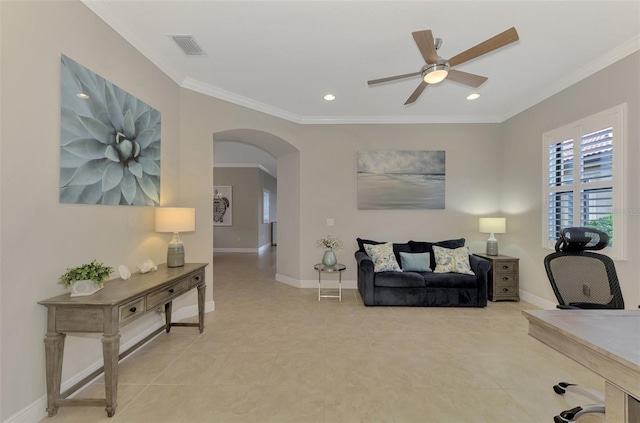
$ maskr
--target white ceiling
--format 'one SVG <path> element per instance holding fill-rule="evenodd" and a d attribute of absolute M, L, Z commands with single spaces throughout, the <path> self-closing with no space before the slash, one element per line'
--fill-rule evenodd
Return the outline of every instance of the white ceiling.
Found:
<path fill-rule="evenodd" d="M 85 4 L 181 86 L 299 123 L 416 123 L 447 122 L 500 122 L 635 51 L 640 50 L 640 1 L 364 1 L 144 1 L 84 0 Z M 366 80 L 419 71 L 424 62 L 411 36 L 412 31 L 429 29 L 444 42 L 438 53 L 443 57 L 449 58 L 513 26 L 517 28 L 521 40 L 459 66 L 459 70 L 485 76 L 490 79 L 478 89 L 481 99 L 470 101 L 464 99 L 474 89 L 449 81 L 428 87 L 415 103 L 407 106 L 402 105 L 419 83 L 419 77 L 368 87 Z M 207 58 L 187 58 L 169 38 L 169 34 L 192 34 L 207 54 Z M 325 93 L 334 93 L 338 99 L 329 103 L 322 98 Z"/>

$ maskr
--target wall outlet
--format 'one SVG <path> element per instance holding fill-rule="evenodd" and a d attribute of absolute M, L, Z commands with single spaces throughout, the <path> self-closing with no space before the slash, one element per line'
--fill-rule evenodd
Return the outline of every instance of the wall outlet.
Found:
<path fill-rule="evenodd" d="M 334 219 L 330 218 L 327 218 L 326 221 L 326 225 L 329 226 L 334 226 Z"/>

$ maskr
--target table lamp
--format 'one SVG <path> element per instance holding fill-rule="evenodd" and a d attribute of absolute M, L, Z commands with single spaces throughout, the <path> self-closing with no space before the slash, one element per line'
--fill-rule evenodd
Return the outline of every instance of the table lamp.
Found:
<path fill-rule="evenodd" d="M 479 218 L 479 228 L 481 233 L 490 233 L 490 237 L 487 241 L 486 248 L 486 254 L 492 256 L 498 256 L 498 243 L 495 237 L 495 233 L 506 233 L 506 218 Z"/>
<path fill-rule="evenodd" d="M 155 214 L 155 232 L 173 232 L 173 237 L 168 245 L 167 258 L 167 267 L 180 267 L 184 265 L 184 246 L 179 237 L 179 232 L 187 232 L 195 230 L 195 208 L 166 207 L 157 207 Z"/>

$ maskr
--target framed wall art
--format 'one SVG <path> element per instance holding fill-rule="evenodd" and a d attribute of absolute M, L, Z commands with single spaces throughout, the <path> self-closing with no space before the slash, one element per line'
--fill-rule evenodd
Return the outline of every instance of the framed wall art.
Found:
<path fill-rule="evenodd" d="M 61 203 L 102 204 L 113 205 L 158 206 L 160 201 L 160 177 L 161 113 L 157 110 L 66 56 L 61 56 L 61 114 L 59 198 Z"/>
<path fill-rule="evenodd" d="M 232 192 L 232 186 L 214 186 L 213 207 L 213 226 L 232 226 L 233 209 Z"/>
<path fill-rule="evenodd" d="M 445 209 L 445 151 L 419 151 L 383 150 L 381 151 L 359 151 L 357 158 L 357 193 L 358 209 Z"/>

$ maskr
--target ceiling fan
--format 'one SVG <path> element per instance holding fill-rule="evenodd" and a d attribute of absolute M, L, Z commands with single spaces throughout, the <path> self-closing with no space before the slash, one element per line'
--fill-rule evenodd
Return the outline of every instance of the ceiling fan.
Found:
<path fill-rule="evenodd" d="M 385 82 L 421 75 L 423 80 L 407 100 L 405 105 L 415 102 L 429 84 L 437 84 L 446 78 L 456 82 L 476 88 L 486 81 L 487 77 L 477 75 L 456 70 L 451 68 L 507 45 L 519 39 L 516 29 L 513 27 L 455 56 L 447 60 L 440 57 L 437 52 L 443 41 L 438 38 L 434 39 L 430 29 L 411 33 L 426 63 L 418 72 L 399 75 L 368 81 L 368 85 L 372 85 Z"/>

